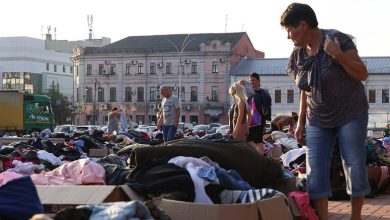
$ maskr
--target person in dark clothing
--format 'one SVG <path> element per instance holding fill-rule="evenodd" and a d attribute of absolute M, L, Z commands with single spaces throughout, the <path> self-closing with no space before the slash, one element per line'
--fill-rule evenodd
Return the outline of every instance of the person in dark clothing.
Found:
<path fill-rule="evenodd" d="M 252 73 L 249 77 L 249 81 L 255 91 L 254 101 L 255 101 L 257 108 L 257 110 L 261 112 L 261 124 L 256 126 L 250 127 L 249 132 L 248 141 L 252 141 L 254 145 L 255 145 L 257 150 L 260 154 L 264 154 L 264 150 L 263 137 L 264 128 L 269 113 L 270 115 L 270 103 L 267 104 L 268 100 L 272 100 L 269 94 L 266 90 L 260 88 L 260 77 L 258 73 Z"/>

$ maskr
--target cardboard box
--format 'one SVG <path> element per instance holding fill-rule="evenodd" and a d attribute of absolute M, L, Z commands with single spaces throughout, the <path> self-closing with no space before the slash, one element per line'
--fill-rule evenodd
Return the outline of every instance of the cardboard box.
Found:
<path fill-rule="evenodd" d="M 288 198 L 291 211 L 292 215 L 293 213 L 294 219 L 298 220 L 305 219 L 303 215 L 302 215 L 295 202 L 292 198 L 288 197 L 290 198 Z"/>
<path fill-rule="evenodd" d="M 36 186 L 39 198 L 44 207 L 44 214 L 54 214 L 62 209 L 75 207 L 79 205 L 92 204 L 97 204 L 109 202 L 126 201 L 136 200 L 140 198 L 126 185 L 117 186 L 107 185 L 73 185 L 69 186 L 61 185 L 52 185 L 46 186 L 38 185 Z"/>
<path fill-rule="evenodd" d="M 207 220 L 235 220 L 239 219 L 246 220 L 292 220 L 293 218 L 288 205 L 283 197 L 274 197 L 274 198 L 253 202 L 255 203 L 241 204 L 227 204 L 221 205 L 217 204 L 213 205 L 203 204 L 199 204 L 163 199 L 153 201 L 170 216 L 172 220 L 200 220 L 198 219 Z"/>
<path fill-rule="evenodd" d="M 90 149 L 88 155 L 90 157 L 104 157 L 110 154 L 113 154 L 114 153 L 112 149 Z"/>

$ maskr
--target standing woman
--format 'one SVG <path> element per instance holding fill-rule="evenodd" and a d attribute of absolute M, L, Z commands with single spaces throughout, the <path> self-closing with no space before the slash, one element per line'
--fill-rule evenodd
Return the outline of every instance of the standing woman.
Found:
<path fill-rule="evenodd" d="M 115 130 L 118 134 L 119 130 L 119 125 L 121 110 L 120 111 L 117 107 L 113 107 L 111 111 L 108 114 L 108 127 L 107 125 L 108 134 L 112 134 Z"/>
<path fill-rule="evenodd" d="M 303 135 L 306 128 L 307 162 L 307 191 L 317 213 L 320 219 L 328 219 L 328 198 L 331 193 L 330 177 L 331 151 L 337 137 L 339 143 L 346 182 L 347 193 L 351 196 L 351 219 L 361 219 L 361 212 L 365 196 L 370 192 L 370 188 L 365 165 L 366 159 L 365 141 L 368 121 L 368 102 L 362 82 L 367 79 L 368 75 L 366 67 L 359 56 L 357 49 L 350 36 L 334 29 L 319 29 L 316 14 L 308 4 L 291 3 L 282 14 L 280 24 L 287 32 L 287 37 L 292 40 L 295 46 L 288 62 L 287 71 L 289 76 L 293 78 L 301 91 L 299 117 L 295 137 L 303 145 Z"/>
<path fill-rule="evenodd" d="M 248 122 L 250 122 L 251 118 L 250 111 L 248 108 L 243 86 L 238 82 L 236 82 L 231 85 L 229 89 L 229 93 L 231 94 L 235 101 L 236 105 L 233 110 L 233 119 L 232 126 L 233 130 L 231 131 L 230 132 L 232 136 L 233 137 L 241 140 L 246 142 L 248 137 L 249 131 L 249 126 Z"/>

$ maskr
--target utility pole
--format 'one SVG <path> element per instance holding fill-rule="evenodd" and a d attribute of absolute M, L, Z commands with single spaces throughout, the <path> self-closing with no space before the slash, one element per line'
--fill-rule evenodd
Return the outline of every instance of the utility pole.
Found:
<path fill-rule="evenodd" d="M 96 93 L 97 89 L 97 84 L 98 82 L 96 78 L 95 77 L 94 90 L 94 97 L 93 110 L 94 114 L 93 112 L 93 125 L 96 125 L 96 120 L 97 116 L 96 115 L 96 102 L 97 96 L 96 98 L 97 92 Z"/>
<path fill-rule="evenodd" d="M 191 34 L 187 34 L 187 35 L 183 41 L 181 46 L 180 49 L 170 40 L 166 38 L 163 38 L 166 40 L 175 48 L 177 53 L 179 57 L 178 66 L 179 81 L 178 90 L 178 94 L 179 104 L 181 104 L 181 97 L 182 79 L 182 75 L 181 71 L 182 67 L 182 63 L 181 61 L 182 55 L 184 50 L 193 39 L 193 38 L 189 40 L 188 39 L 190 35 Z"/>

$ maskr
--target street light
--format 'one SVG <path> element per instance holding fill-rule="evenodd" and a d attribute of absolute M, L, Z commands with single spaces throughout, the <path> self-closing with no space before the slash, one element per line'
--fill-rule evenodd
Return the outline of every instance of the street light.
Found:
<path fill-rule="evenodd" d="M 188 45 L 194 38 L 191 39 L 187 41 L 188 37 L 189 39 L 190 34 L 187 34 L 187 35 L 183 41 L 181 46 L 180 49 L 170 40 L 166 38 L 163 38 L 166 40 L 175 48 L 177 53 L 178 53 L 179 59 L 178 67 L 179 81 L 179 86 L 178 93 L 179 105 L 181 102 L 181 96 L 180 98 L 181 92 L 182 74 L 181 72 L 182 62 L 181 60 L 182 54 L 184 50 Z"/>
<path fill-rule="evenodd" d="M 97 117 L 96 110 L 97 92 L 97 84 L 98 86 L 98 83 L 100 88 L 100 83 L 95 77 L 94 90 L 94 95 L 93 110 L 94 114 L 93 112 L 93 125 L 96 125 Z"/>

